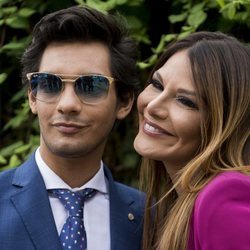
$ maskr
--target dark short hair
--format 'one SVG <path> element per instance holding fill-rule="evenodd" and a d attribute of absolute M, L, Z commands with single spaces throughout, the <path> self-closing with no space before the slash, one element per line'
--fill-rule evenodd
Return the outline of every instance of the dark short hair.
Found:
<path fill-rule="evenodd" d="M 69 8 L 60 10 L 49 14 L 43 17 L 35 26 L 32 33 L 33 37 L 32 41 L 23 54 L 21 61 L 22 65 L 22 78 L 25 84 L 26 82 L 26 74 L 30 72 L 34 72 L 38 71 L 41 59 L 45 49 L 51 42 L 64 42 L 68 43 L 77 41 L 81 42 L 101 42 L 109 48 L 110 56 L 110 69 L 112 76 L 117 80 L 116 88 L 118 99 L 125 99 L 129 96 L 133 95 L 138 88 L 138 83 L 136 63 L 137 61 L 137 47 L 135 42 L 129 35 L 128 30 L 118 15 L 105 14 L 89 7 L 80 7 L 74 6 Z"/>

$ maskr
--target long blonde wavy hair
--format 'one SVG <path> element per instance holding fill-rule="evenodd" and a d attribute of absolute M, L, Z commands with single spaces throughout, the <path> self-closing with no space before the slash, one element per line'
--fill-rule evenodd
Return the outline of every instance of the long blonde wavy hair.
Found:
<path fill-rule="evenodd" d="M 240 171 L 244 173 L 249 173 L 250 157 L 250 51 L 248 47 L 234 38 L 219 32 L 197 32 L 171 45 L 162 56 L 150 75 L 164 64 L 172 55 L 181 50 L 187 50 L 195 87 L 200 98 L 198 101 L 202 117 L 200 132 L 202 136 L 200 148 L 194 158 L 184 166 L 178 174 L 177 183 L 173 184 L 162 163 L 151 159 L 143 159 L 141 169 L 141 185 L 147 194 L 146 206 L 144 223 L 143 250 L 155 249 L 168 250 L 186 250 L 189 237 L 189 223 L 194 203 L 199 191 L 216 175 L 223 171 Z M 180 186 L 182 190 L 181 194 L 176 195 L 175 186 Z"/>

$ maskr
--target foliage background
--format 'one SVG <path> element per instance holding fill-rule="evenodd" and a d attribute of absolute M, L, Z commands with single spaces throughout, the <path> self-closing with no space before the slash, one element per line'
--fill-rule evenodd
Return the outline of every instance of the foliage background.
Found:
<path fill-rule="evenodd" d="M 124 17 L 133 37 L 137 40 L 140 52 L 140 59 L 138 66 L 142 89 L 146 81 L 149 72 L 153 65 L 168 43 L 175 39 L 181 38 L 195 31 L 201 30 L 220 31 L 233 35 L 245 42 L 250 42 L 250 0 L 206 0 L 202 1 L 190 0 L 110 0 L 103 1 L 97 0 L 52 0 L 48 1 L 40 0 L 0 0 L 0 171 L 12 168 L 24 161 L 27 157 L 39 144 L 39 132 L 37 120 L 30 112 L 26 98 L 26 93 L 21 84 L 20 71 L 20 56 L 31 39 L 30 35 L 34 25 L 41 17 L 50 12 L 74 5 L 85 5 L 113 13 L 119 12 Z M 136 187 L 140 158 L 133 149 L 133 139 L 137 130 L 137 116 L 135 106 L 130 117 L 116 126 L 110 137 L 104 156 L 104 160 L 110 167 L 116 179 Z"/>

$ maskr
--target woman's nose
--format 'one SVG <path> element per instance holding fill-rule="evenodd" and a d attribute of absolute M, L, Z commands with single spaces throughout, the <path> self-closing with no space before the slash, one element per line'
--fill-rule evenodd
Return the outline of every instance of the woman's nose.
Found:
<path fill-rule="evenodd" d="M 160 119 L 164 119 L 168 117 L 168 101 L 167 97 L 162 94 L 164 93 L 162 93 L 149 100 L 146 107 L 147 112 L 152 116 L 156 117 Z"/>

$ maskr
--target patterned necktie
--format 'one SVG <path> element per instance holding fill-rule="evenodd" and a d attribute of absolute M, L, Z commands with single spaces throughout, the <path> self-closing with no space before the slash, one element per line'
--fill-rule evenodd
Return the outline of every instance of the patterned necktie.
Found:
<path fill-rule="evenodd" d="M 81 249 L 86 250 L 87 248 L 87 239 L 83 221 L 83 212 L 84 202 L 92 197 L 96 194 L 96 190 L 89 188 L 87 188 L 77 192 L 73 192 L 67 189 L 52 189 L 50 190 L 62 203 L 69 213 L 69 215 L 62 229 L 60 236 L 60 240 L 64 249 L 71 250 L 77 250 Z"/>

